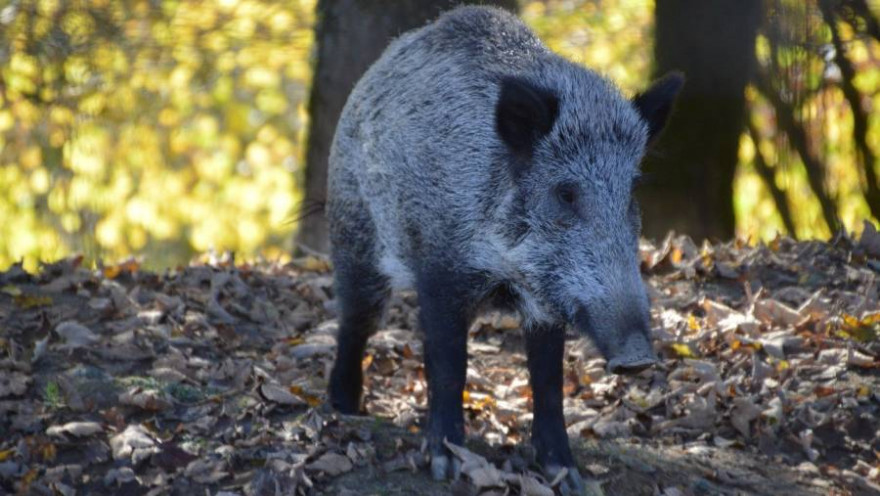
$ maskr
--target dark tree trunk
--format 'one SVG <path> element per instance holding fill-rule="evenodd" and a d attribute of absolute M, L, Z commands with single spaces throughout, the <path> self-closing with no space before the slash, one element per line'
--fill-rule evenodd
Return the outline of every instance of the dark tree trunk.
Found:
<path fill-rule="evenodd" d="M 326 198 L 327 176 L 327 160 L 337 121 L 348 95 L 363 73 L 381 54 L 390 40 L 406 31 L 423 25 L 436 17 L 442 12 L 460 4 L 475 3 L 494 5 L 512 10 L 516 9 L 516 0 L 469 1 L 450 0 L 319 0 L 317 8 L 318 21 L 316 28 L 317 59 L 309 103 L 310 125 L 306 158 L 304 211 L 297 237 L 297 243 L 310 249 L 326 253 L 329 247 L 327 225 L 322 206 Z"/>
<path fill-rule="evenodd" d="M 744 128 L 745 102 L 744 91 L 755 68 L 755 40 L 761 17 L 761 0 L 656 0 L 655 71 L 658 76 L 672 70 L 685 72 L 686 82 L 668 126 L 643 165 L 649 179 L 640 194 L 645 236 L 661 238 L 670 228 L 699 240 L 705 238 L 729 238 L 734 234 L 733 187 L 740 137 Z"/>

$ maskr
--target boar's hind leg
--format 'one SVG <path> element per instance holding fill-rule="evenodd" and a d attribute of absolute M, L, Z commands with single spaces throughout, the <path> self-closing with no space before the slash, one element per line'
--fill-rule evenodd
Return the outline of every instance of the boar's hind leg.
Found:
<path fill-rule="evenodd" d="M 577 493 L 582 492 L 583 484 L 576 468 L 565 426 L 563 411 L 563 362 L 565 329 L 560 326 L 549 326 L 529 329 L 525 331 L 527 359 L 533 396 L 533 410 L 532 441 L 538 461 L 552 480 L 564 466 L 569 470 L 565 483 Z"/>
<path fill-rule="evenodd" d="M 458 478 L 461 465 L 450 454 L 443 444 L 444 439 L 453 444 L 462 445 L 464 440 L 464 425 L 462 396 L 465 384 L 467 361 L 467 329 L 470 321 L 473 283 L 465 277 L 441 270 L 421 273 L 417 279 L 418 300 L 420 307 L 419 321 L 424 334 L 424 356 L 428 385 L 429 405 L 427 434 L 432 456 L 431 468 L 433 477 L 439 480 L 447 477 Z"/>
<path fill-rule="evenodd" d="M 357 259 L 351 263 L 335 259 L 335 290 L 339 313 L 339 329 L 337 339 L 337 355 L 331 374 L 329 385 L 329 398 L 332 406 L 338 411 L 348 414 L 362 413 L 361 400 L 363 377 L 361 364 L 368 338 L 375 332 L 380 324 L 390 292 L 389 284 L 387 278 L 378 272 L 376 268 L 368 264 L 369 257 L 347 257 L 346 260 Z"/>

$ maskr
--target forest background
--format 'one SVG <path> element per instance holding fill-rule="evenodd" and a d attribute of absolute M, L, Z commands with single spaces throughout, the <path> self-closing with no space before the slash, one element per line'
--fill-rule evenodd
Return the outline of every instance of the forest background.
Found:
<path fill-rule="evenodd" d="M 0 269 L 22 260 L 27 269 L 78 251 L 91 263 L 141 255 L 148 267 L 172 267 L 210 250 L 235 252 L 240 259 L 288 257 L 299 242 L 322 251 L 319 205 L 321 168 L 308 164 L 310 118 L 317 110 L 321 87 L 313 75 L 336 49 L 357 53 L 358 45 L 333 47 L 327 19 L 347 3 L 367 9 L 374 18 L 383 18 L 388 2 L 229 0 L 11 0 L 0 11 Z M 873 0 L 747 0 L 708 2 L 689 0 L 549 0 L 509 3 L 552 49 L 611 78 L 630 96 L 668 69 L 684 69 L 689 78 L 678 114 L 646 165 L 652 182 L 643 190 L 647 235 L 658 238 L 670 228 L 701 238 L 723 239 L 736 235 L 752 243 L 773 240 L 779 233 L 800 238 L 828 238 L 838 230 L 860 233 L 864 221 L 880 217 L 880 115 L 880 2 Z M 427 19 L 451 2 L 411 1 Z M 332 135 L 332 122 L 311 134 Z M 382 31 L 397 35 L 402 25 L 393 23 Z"/>

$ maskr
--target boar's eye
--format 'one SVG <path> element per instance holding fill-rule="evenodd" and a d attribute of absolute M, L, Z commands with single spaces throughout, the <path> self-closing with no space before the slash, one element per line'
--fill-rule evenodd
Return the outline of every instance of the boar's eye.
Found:
<path fill-rule="evenodd" d="M 557 199 L 561 205 L 571 208 L 574 208 L 577 202 L 578 190 L 573 184 L 561 184 L 556 187 L 556 195 Z"/>

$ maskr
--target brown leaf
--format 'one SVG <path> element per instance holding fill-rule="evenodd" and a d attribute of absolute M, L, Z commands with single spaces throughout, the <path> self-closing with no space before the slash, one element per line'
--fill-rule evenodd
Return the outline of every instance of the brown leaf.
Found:
<path fill-rule="evenodd" d="M 554 492 L 552 488 L 540 482 L 533 476 L 529 474 L 521 474 L 519 477 L 519 483 L 521 494 L 524 496 L 553 496 Z"/>
<path fill-rule="evenodd" d="M 766 324 L 786 326 L 796 326 L 806 320 L 798 311 L 776 300 L 771 299 L 755 300 L 754 307 L 754 316 L 759 320 Z"/>
<path fill-rule="evenodd" d="M 222 460 L 207 459 L 203 458 L 194 460 L 187 465 L 184 471 L 185 476 L 191 478 L 195 481 L 202 484 L 212 484 L 218 482 L 230 475 L 226 468 L 226 462 Z"/>
<path fill-rule="evenodd" d="M 54 330 L 64 341 L 62 348 L 69 350 L 90 346 L 98 342 L 100 338 L 86 326 L 74 321 L 66 321 L 59 324 Z"/>
<path fill-rule="evenodd" d="M 328 451 L 319 458 L 305 467 L 309 470 L 323 472 L 331 476 L 337 476 L 343 473 L 350 471 L 353 467 L 351 460 L 346 456 Z"/>
<path fill-rule="evenodd" d="M 168 396 L 164 392 L 155 390 L 146 390 L 141 388 L 135 387 L 119 395 L 119 402 L 125 405 L 135 406 L 147 411 L 161 411 L 169 408 L 172 404 Z"/>
<path fill-rule="evenodd" d="M 464 447 L 453 444 L 444 439 L 445 446 L 457 457 L 462 461 L 461 472 L 470 479 L 475 486 L 479 488 L 497 487 L 503 485 L 500 471 L 483 457 L 472 452 Z"/>
<path fill-rule="evenodd" d="M 289 389 L 276 384 L 268 383 L 263 383 L 259 389 L 261 395 L 265 400 L 285 405 L 294 406 L 302 406 L 307 405 L 307 402 L 291 393 Z"/>
<path fill-rule="evenodd" d="M 50 296 L 44 295 L 22 294 L 14 295 L 14 301 L 17 306 L 23 309 L 28 309 L 52 305 L 53 300 Z"/>
<path fill-rule="evenodd" d="M 750 422 L 760 416 L 761 410 L 750 398 L 742 397 L 738 397 L 733 400 L 734 406 L 730 413 L 731 424 L 747 439 L 751 437 Z"/>
<path fill-rule="evenodd" d="M 159 451 L 152 456 L 151 462 L 156 466 L 161 468 L 166 471 L 174 472 L 179 468 L 188 464 L 197 458 L 197 456 L 181 448 L 173 443 L 162 443 L 159 447 Z"/>
<path fill-rule="evenodd" d="M 29 375 L 17 372 L 12 372 L 0 371 L 0 398 L 4 398 L 8 396 L 19 396 L 25 394 L 32 379 Z"/>

